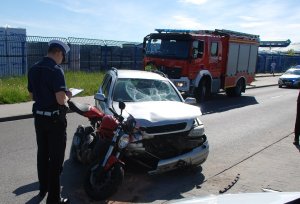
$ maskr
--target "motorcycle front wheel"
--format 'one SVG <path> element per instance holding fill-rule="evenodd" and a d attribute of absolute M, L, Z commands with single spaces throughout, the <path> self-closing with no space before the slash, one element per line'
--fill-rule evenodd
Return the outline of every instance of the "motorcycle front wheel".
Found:
<path fill-rule="evenodd" d="M 92 172 L 92 168 L 98 163 L 93 163 L 89 168 L 84 182 L 85 182 L 84 186 L 85 190 L 88 195 L 88 196 L 97 201 L 106 199 L 115 193 L 122 182 L 124 178 L 124 171 L 123 166 L 119 163 L 114 164 L 109 170 L 100 172 L 96 170 Z"/>
<path fill-rule="evenodd" d="M 71 145 L 69 157 L 71 161 L 75 162 L 79 162 L 77 155 L 76 148 L 73 143 L 73 140 Z M 73 139 L 74 141 L 74 138 Z"/>

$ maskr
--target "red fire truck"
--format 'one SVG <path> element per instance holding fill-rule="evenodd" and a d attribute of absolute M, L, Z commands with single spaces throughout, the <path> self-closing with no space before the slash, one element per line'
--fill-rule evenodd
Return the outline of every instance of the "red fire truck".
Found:
<path fill-rule="evenodd" d="M 193 95 L 197 100 L 197 102 L 201 102 L 208 98 L 211 93 L 216 93 L 223 89 L 228 96 L 240 96 L 241 92 L 245 92 L 246 85 L 251 83 L 254 79 L 259 43 L 259 36 L 250 34 L 221 29 L 209 30 L 183 30 L 161 29 L 156 29 L 157 33 L 152 33 L 146 36 L 143 41 L 144 55 L 144 64 L 145 70 L 156 69 L 166 74 L 173 82 L 181 93 L 186 96 Z"/>

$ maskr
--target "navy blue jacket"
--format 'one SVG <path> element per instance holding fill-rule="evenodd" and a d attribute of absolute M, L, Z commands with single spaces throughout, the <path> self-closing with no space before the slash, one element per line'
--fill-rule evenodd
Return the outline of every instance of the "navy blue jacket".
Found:
<path fill-rule="evenodd" d="M 44 57 L 41 61 L 37 62 L 28 72 L 28 91 L 33 94 L 33 99 L 35 102 L 33 106 L 33 111 L 39 110 L 42 111 L 52 111 L 57 109 L 59 105 L 56 99 L 55 93 L 61 91 L 67 91 L 64 74 L 63 70 L 60 65 L 57 65 L 55 61 L 48 57 Z"/>

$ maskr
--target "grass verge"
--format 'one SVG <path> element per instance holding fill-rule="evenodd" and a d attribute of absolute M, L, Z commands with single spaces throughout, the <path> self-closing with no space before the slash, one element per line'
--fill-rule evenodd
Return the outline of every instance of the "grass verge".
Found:
<path fill-rule="evenodd" d="M 10 77 L 0 78 L 0 104 L 11 104 L 30 101 L 31 100 L 28 94 L 27 87 L 27 76 L 21 76 L 17 77 Z M 102 81 L 105 72 L 65 72 L 66 85 L 70 88 L 81 88 L 85 91 L 81 93 L 77 96 L 90 96 L 95 94 L 98 89 L 100 84 Z"/>

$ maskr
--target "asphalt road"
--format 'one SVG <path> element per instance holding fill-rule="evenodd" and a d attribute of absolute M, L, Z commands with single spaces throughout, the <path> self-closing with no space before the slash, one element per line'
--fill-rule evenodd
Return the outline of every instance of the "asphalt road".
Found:
<path fill-rule="evenodd" d="M 300 187 L 299 162 L 299 150 L 292 146 L 292 135 L 296 109 L 296 100 L 299 89 L 280 89 L 276 87 L 266 87 L 264 88 L 247 90 L 246 94 L 240 98 L 229 98 L 222 94 L 216 95 L 208 102 L 200 106 L 203 113 L 203 120 L 210 145 L 210 154 L 208 160 L 199 168 L 191 170 L 182 170 L 155 176 L 149 176 L 141 170 L 130 169 L 126 173 L 126 178 L 118 193 L 109 199 L 112 202 L 151 203 L 161 203 L 167 200 L 176 199 L 198 195 L 215 194 L 233 182 L 237 182 L 226 193 L 247 192 L 260 192 L 262 188 L 269 188 L 282 191 L 299 191 Z M 37 203 L 35 196 L 38 192 L 38 188 L 36 168 L 36 148 L 33 124 L 33 119 L 20 120 L 0 123 L 0 184 L 0 197 L 1 203 Z M 68 116 L 68 139 L 64 169 L 62 177 L 62 193 L 71 197 L 72 203 L 102 203 L 100 202 L 93 202 L 84 194 L 82 183 L 85 170 L 83 166 L 74 164 L 67 159 L 72 135 L 77 125 L 87 123 L 86 119 L 71 112 Z"/>
<path fill-rule="evenodd" d="M 259 192 L 263 188 L 270 188 L 274 190 L 285 191 L 299 191 L 300 187 L 300 175 L 298 170 L 299 166 L 299 150 L 292 145 L 294 125 L 296 113 L 296 101 L 299 89 L 280 89 L 276 87 L 265 88 L 248 90 L 239 102 L 232 100 L 216 100 L 206 106 L 214 106 L 219 108 L 206 108 L 206 115 L 203 116 L 203 122 L 206 126 L 206 132 L 209 138 L 211 149 L 208 161 L 203 166 L 203 173 L 207 179 L 207 184 L 203 184 L 203 189 L 210 193 L 217 193 L 233 181 L 239 173 L 240 179 L 236 186 L 229 190 L 230 193 L 246 192 Z"/>

